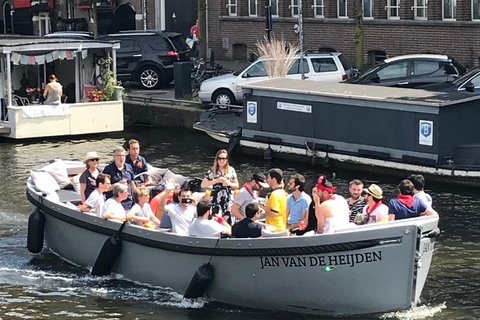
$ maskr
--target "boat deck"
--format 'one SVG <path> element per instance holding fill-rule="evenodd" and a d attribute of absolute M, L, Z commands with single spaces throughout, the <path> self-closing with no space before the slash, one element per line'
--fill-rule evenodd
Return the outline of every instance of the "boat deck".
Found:
<path fill-rule="evenodd" d="M 301 94 L 366 100 L 381 101 L 387 101 L 399 103 L 438 107 L 450 105 L 468 101 L 480 99 L 480 95 L 473 95 L 468 93 L 448 92 L 436 92 L 417 89 L 412 89 L 364 85 L 345 83 L 327 83 L 309 80 L 303 80 L 284 78 L 274 78 L 269 80 L 258 81 L 242 85 L 243 89 L 250 89 L 276 91 L 287 93 Z"/>

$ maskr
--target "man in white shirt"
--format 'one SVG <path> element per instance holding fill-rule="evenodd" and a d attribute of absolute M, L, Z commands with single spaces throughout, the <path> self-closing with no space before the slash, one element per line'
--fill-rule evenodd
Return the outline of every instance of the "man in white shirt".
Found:
<path fill-rule="evenodd" d="M 96 213 L 100 217 L 102 217 L 105 200 L 104 192 L 109 191 L 111 186 L 110 175 L 101 173 L 99 173 L 96 179 L 96 189 L 91 193 L 87 199 L 82 205 L 80 209 L 83 212 L 89 212 Z"/>
<path fill-rule="evenodd" d="M 191 190 L 181 188 L 179 195 L 179 203 L 174 202 L 167 205 L 166 204 L 169 194 L 175 190 L 175 182 L 173 178 L 166 182 L 165 193 L 156 212 L 157 217 L 160 221 L 164 212 L 171 218 L 173 232 L 180 235 L 188 235 L 188 228 L 193 222 L 196 215 L 196 208 L 197 202 L 192 196 Z"/>
<path fill-rule="evenodd" d="M 219 237 L 222 233 L 231 234 L 231 228 L 227 223 L 221 224 L 215 220 L 212 220 L 212 204 L 210 200 L 203 199 L 198 203 L 197 208 L 197 214 L 198 218 L 190 225 L 189 230 L 189 236 L 206 237 Z"/>
<path fill-rule="evenodd" d="M 244 184 L 235 198 L 231 209 L 231 213 L 235 218 L 236 221 L 244 220 L 245 216 L 245 209 L 247 205 L 253 201 L 257 200 L 259 192 L 262 188 L 269 188 L 269 185 L 265 182 L 266 178 L 264 174 L 260 173 L 254 173 L 251 181 Z"/>
<path fill-rule="evenodd" d="M 116 183 L 113 188 L 113 197 L 108 199 L 105 203 L 103 209 L 103 219 L 111 219 L 118 220 L 122 222 L 126 221 L 126 212 L 124 208 L 121 203 L 124 200 L 128 198 L 128 188 L 127 184 L 121 183 Z"/>

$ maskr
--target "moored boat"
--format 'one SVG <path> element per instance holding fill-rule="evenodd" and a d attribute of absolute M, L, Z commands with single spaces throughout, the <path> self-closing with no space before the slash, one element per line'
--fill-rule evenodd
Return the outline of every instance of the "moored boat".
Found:
<path fill-rule="evenodd" d="M 127 279 L 164 287 L 169 287 L 184 295 L 199 267 L 209 262 L 215 268 L 213 280 L 206 289 L 205 296 L 229 304 L 256 308 L 329 315 L 369 313 L 410 308 L 419 300 L 431 263 L 438 221 L 434 216 L 355 227 L 334 234 L 297 237 L 276 237 L 256 239 L 226 239 L 189 237 L 127 224 L 121 234 L 122 250 L 113 267 L 112 272 L 121 274 Z M 44 221 L 44 227 L 34 229 L 39 239 L 44 237 L 48 249 L 65 259 L 83 267 L 90 267 L 94 265 L 106 240 L 117 232 L 122 224 L 87 213 L 81 213 L 74 204 L 81 198 L 74 190 L 56 190 L 57 198 L 43 195 L 45 190 L 39 192 L 31 178 L 27 182 L 27 197 Z M 68 175 L 76 174 L 84 170 L 83 163 L 68 162 Z"/>
<path fill-rule="evenodd" d="M 449 94 L 410 89 L 365 86 L 350 84 L 325 83 L 320 86 L 312 81 L 278 78 L 253 83 L 243 86 L 246 96 L 241 120 L 227 130 L 217 128 L 230 126 L 231 120 L 221 118 L 212 110 L 206 111 L 194 128 L 205 132 L 218 141 L 229 144 L 229 148 L 247 152 L 262 152 L 268 149 L 276 153 L 278 157 L 288 157 L 292 155 L 297 159 L 301 158 L 314 162 L 318 159 L 324 164 L 349 169 L 356 169 L 405 177 L 408 173 L 422 173 L 431 181 L 480 187 L 480 129 L 475 123 L 480 114 L 478 106 L 480 97 L 462 94 Z"/>

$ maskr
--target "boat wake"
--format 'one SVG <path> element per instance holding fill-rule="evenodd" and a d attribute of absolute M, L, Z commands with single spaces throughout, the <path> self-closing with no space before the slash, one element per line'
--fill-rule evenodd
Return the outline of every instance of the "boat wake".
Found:
<path fill-rule="evenodd" d="M 444 303 L 434 306 L 424 305 L 415 307 L 409 310 L 406 310 L 388 313 L 381 315 L 380 319 L 384 320 L 388 319 L 411 320 L 424 319 L 433 317 L 436 314 L 442 312 L 442 310 L 447 308 L 445 301 Z"/>

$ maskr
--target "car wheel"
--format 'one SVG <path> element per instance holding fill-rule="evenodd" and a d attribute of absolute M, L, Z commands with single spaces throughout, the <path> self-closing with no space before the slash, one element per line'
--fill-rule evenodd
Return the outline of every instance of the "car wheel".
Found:
<path fill-rule="evenodd" d="M 155 67 L 148 66 L 142 68 L 139 73 L 138 81 L 143 88 L 148 89 L 155 89 L 160 87 L 162 83 L 161 78 L 161 72 Z"/>
<path fill-rule="evenodd" d="M 218 105 L 230 105 L 235 103 L 235 99 L 233 94 L 231 91 L 224 89 L 216 91 L 213 95 L 213 102 Z"/>

